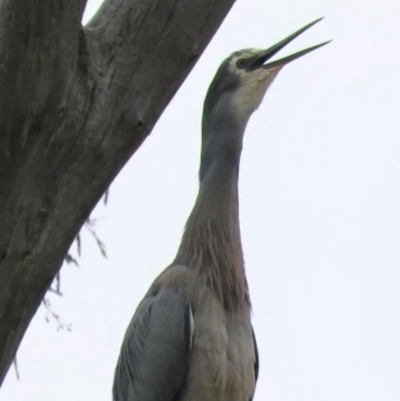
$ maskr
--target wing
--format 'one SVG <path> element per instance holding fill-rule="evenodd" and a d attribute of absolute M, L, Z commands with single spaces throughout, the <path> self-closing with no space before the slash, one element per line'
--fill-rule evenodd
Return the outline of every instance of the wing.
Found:
<path fill-rule="evenodd" d="M 254 369 L 255 371 L 255 385 L 256 385 L 258 377 L 259 371 L 259 357 L 257 343 L 253 327 L 252 328 L 252 334 L 254 347 L 255 357 Z M 252 401 L 254 396 L 254 391 L 253 394 L 249 401 Z M 255 392 L 255 389 L 254 390 Z"/>
<path fill-rule="evenodd" d="M 162 289 L 156 292 L 148 294 L 140 304 L 126 332 L 121 349 L 115 372 L 113 390 L 113 401 L 177 401 L 186 379 L 189 366 L 189 356 L 193 332 L 193 318 L 191 309 L 185 297 L 173 289 Z"/>

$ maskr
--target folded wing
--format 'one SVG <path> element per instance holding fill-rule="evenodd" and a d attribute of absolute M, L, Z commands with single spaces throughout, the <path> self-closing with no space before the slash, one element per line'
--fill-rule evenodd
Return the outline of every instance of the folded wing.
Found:
<path fill-rule="evenodd" d="M 113 391 L 113 401 L 177 401 L 185 383 L 189 366 L 190 350 L 194 328 L 191 308 L 184 296 L 172 289 L 160 289 L 159 291 L 146 295 L 134 315 L 125 335 L 115 372 Z"/>

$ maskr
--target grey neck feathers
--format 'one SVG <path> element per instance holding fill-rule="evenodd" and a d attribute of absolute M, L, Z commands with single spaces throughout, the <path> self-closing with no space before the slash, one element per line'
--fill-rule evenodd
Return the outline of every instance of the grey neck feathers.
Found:
<path fill-rule="evenodd" d="M 203 121 L 203 138 L 200 173 L 200 187 L 196 202 L 187 222 L 181 244 L 175 262 L 183 263 L 196 270 L 201 274 L 205 274 L 208 282 L 227 309 L 232 309 L 244 303 L 249 305 L 248 291 L 244 268 L 243 254 L 240 234 L 238 194 L 238 176 L 243 136 L 246 124 L 235 123 L 234 119 L 226 118 L 211 119 Z"/>

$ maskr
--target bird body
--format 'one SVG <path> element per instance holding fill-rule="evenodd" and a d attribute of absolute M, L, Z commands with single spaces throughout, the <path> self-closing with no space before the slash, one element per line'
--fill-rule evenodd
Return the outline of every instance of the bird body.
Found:
<path fill-rule="evenodd" d="M 268 50 L 247 49 L 234 53 L 222 63 L 208 91 L 204 104 L 202 128 L 202 143 L 199 192 L 193 209 L 189 217 L 176 258 L 156 279 L 138 307 L 126 332 L 115 372 L 113 391 L 114 401 L 251 401 L 254 394 L 259 366 L 256 340 L 251 322 L 251 306 L 245 271 L 239 224 L 238 178 L 243 139 L 248 120 L 260 104 L 269 86 L 283 65 L 321 46 L 315 46 L 278 61 L 266 64 L 264 63 L 286 44 L 318 21 L 314 21 Z"/>
<path fill-rule="evenodd" d="M 114 399 L 134 401 L 139 400 L 153 401 L 162 400 L 197 401 L 249 401 L 254 394 L 257 371 L 257 352 L 250 319 L 250 305 L 242 305 L 228 312 L 207 282 L 207 277 L 202 274 L 198 275 L 189 266 L 175 265 L 168 268 L 156 279 L 139 307 L 127 332 L 136 331 L 135 337 L 126 336 L 124 343 L 125 353 L 121 353 L 119 364 L 127 372 L 132 372 L 131 376 L 120 373 L 115 376 Z M 154 327 L 157 337 L 152 340 L 148 331 L 142 332 L 134 324 L 153 327 L 147 320 L 155 311 L 155 307 L 161 310 L 153 318 L 158 320 Z M 144 373 L 139 367 L 143 358 L 150 360 L 161 369 L 155 373 L 149 366 Z M 164 342 L 158 337 L 171 336 L 178 343 Z M 146 304 L 159 295 L 160 303 L 155 302 L 150 306 Z M 159 349 L 162 343 L 172 354 L 164 354 L 165 349 Z M 150 382 L 150 386 L 145 385 L 145 399 L 142 395 L 142 386 Z M 170 324 L 175 326 L 171 331 Z M 162 367 L 164 361 L 169 361 Z"/>
<path fill-rule="evenodd" d="M 121 353 L 119 365 L 127 368 L 115 372 L 114 400 L 121 401 L 249 401 L 253 396 L 258 369 L 257 348 L 251 322 L 251 309 L 245 273 L 239 227 L 237 187 L 239 152 L 220 154 L 226 147 L 224 140 L 220 140 L 219 149 L 214 143 L 212 148 L 220 156 L 208 159 L 206 150 L 202 164 L 199 194 L 194 208 L 189 218 L 176 259 L 153 283 L 143 301 L 145 307 L 140 306 L 132 320 L 133 326 L 129 328 L 122 348 L 128 350 L 127 355 Z M 132 358 L 132 353 L 142 347 L 142 354 L 136 360 L 148 358 L 150 343 L 146 332 L 142 337 L 134 325 L 139 322 L 149 327 L 140 320 L 154 308 L 147 305 L 149 300 L 160 295 L 167 304 L 173 297 L 179 305 L 166 309 L 169 316 L 179 314 L 178 323 L 174 323 L 173 334 L 166 332 L 186 347 L 183 352 L 177 344 L 175 349 L 169 344 L 172 355 L 161 357 L 170 361 L 163 370 L 165 384 L 152 373 L 154 397 L 147 392 L 145 398 L 141 398 L 138 388 L 139 374 L 125 375 L 141 363 Z M 158 319 L 155 330 L 165 333 L 170 320 L 162 324 Z M 233 125 L 225 138 L 231 141 L 235 134 Z M 179 380 L 176 386 L 172 386 L 168 374 Z M 171 360 L 178 365 L 178 373 L 171 369 Z M 174 389 L 170 395 L 166 397 L 167 389 Z M 162 348 L 159 338 L 156 347 Z M 122 395 L 117 389 L 127 391 Z M 134 366 L 128 367 L 133 360 Z M 232 163 L 238 167 L 232 169 Z"/>
<path fill-rule="evenodd" d="M 183 294 L 190 308 L 191 315 L 190 362 L 186 379 L 179 401 L 215 401 L 236 401 L 249 400 L 254 392 L 255 386 L 255 380 L 256 351 L 250 317 L 250 305 L 245 303 L 240 305 L 228 312 L 219 298 L 210 286 L 206 274 L 197 272 L 187 266 L 172 266 L 162 273 L 153 285 L 155 290 L 158 286 L 171 288 Z"/>

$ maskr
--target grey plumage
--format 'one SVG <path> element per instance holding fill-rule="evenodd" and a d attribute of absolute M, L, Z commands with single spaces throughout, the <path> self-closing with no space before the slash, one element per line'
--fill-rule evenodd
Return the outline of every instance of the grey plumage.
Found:
<path fill-rule="evenodd" d="M 142 394 L 146 394 L 145 401 L 173 400 L 182 388 L 189 365 L 189 355 L 193 333 L 193 319 L 191 309 L 187 299 L 180 293 L 169 288 L 151 289 L 139 306 L 127 330 L 118 364 L 120 369 L 115 376 L 114 393 L 114 400 L 143 400 Z"/>
<path fill-rule="evenodd" d="M 284 65 L 321 45 L 316 46 L 269 64 L 264 63 L 287 43 L 314 24 L 316 20 L 268 50 L 248 49 L 233 53 L 220 67 L 207 93 L 203 113 L 201 163 L 199 176 L 200 186 L 197 199 L 187 223 L 175 261 L 154 281 L 134 315 L 125 335 L 115 373 L 113 392 L 114 401 L 248 401 L 253 399 L 259 366 L 257 346 L 251 322 L 251 305 L 245 272 L 239 224 L 238 183 L 240 158 L 244 133 L 250 116 L 261 102 L 270 84 Z"/>

